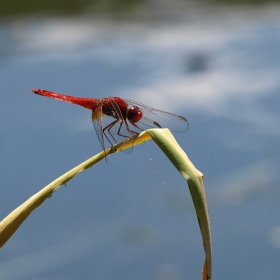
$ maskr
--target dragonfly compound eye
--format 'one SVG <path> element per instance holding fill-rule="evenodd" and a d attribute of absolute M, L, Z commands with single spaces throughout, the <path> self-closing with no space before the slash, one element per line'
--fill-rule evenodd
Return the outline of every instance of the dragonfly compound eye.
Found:
<path fill-rule="evenodd" d="M 132 106 L 132 107 L 128 109 L 127 116 L 128 120 L 132 123 L 137 123 L 142 117 L 143 113 L 140 108 L 136 106 Z"/>

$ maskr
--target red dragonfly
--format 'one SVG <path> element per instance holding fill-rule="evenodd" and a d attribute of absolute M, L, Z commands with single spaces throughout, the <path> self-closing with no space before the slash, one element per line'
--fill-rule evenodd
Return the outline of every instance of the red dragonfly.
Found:
<path fill-rule="evenodd" d="M 186 132 L 189 127 L 188 121 L 184 117 L 174 114 L 152 108 L 138 102 L 117 97 L 111 97 L 100 99 L 75 97 L 41 89 L 32 89 L 31 91 L 36 94 L 79 105 L 91 110 L 92 110 L 92 121 L 97 135 L 103 149 L 105 151 L 105 138 L 109 142 L 112 147 L 114 143 L 117 143 L 127 138 L 131 138 L 137 135 L 142 131 L 151 128 L 168 128 L 174 132 Z"/>

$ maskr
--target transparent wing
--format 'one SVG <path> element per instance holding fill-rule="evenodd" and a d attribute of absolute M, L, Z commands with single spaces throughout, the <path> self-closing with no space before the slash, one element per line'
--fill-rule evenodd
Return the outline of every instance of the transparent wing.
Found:
<path fill-rule="evenodd" d="M 103 149 L 104 151 L 105 149 L 105 143 L 104 134 L 102 133 L 103 129 L 102 122 L 102 112 L 99 107 L 96 107 L 92 112 L 92 121 L 96 134 L 101 145 Z"/>
<path fill-rule="evenodd" d="M 189 127 L 189 125 L 188 121 L 184 117 L 171 113 L 156 109 L 153 108 L 135 101 L 129 100 L 125 100 L 125 102 L 130 106 L 128 107 L 136 106 L 140 108 L 143 114 L 143 115 L 139 122 L 136 123 L 137 126 L 143 130 L 145 130 L 151 128 L 167 128 L 171 130 L 173 132 L 184 132 L 188 131 Z M 134 127 L 132 124 L 132 129 L 133 131 Z"/>

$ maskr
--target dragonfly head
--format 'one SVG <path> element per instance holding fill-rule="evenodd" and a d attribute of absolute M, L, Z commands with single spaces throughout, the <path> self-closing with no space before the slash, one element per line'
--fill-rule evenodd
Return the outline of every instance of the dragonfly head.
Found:
<path fill-rule="evenodd" d="M 127 114 L 127 119 L 132 123 L 137 123 L 142 118 L 143 114 L 143 113 L 140 108 L 136 106 L 132 106 L 132 107 L 128 109 Z"/>

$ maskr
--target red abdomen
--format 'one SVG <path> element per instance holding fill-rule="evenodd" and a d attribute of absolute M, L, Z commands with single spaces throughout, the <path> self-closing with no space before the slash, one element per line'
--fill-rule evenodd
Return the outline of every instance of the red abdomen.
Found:
<path fill-rule="evenodd" d="M 49 97 L 52 98 L 66 102 L 67 102 L 79 105 L 84 107 L 88 109 L 94 110 L 95 109 L 98 102 L 100 102 L 96 99 L 92 98 L 83 98 L 75 97 L 58 93 L 50 91 L 38 89 L 32 89 L 31 91 L 36 94 Z"/>

